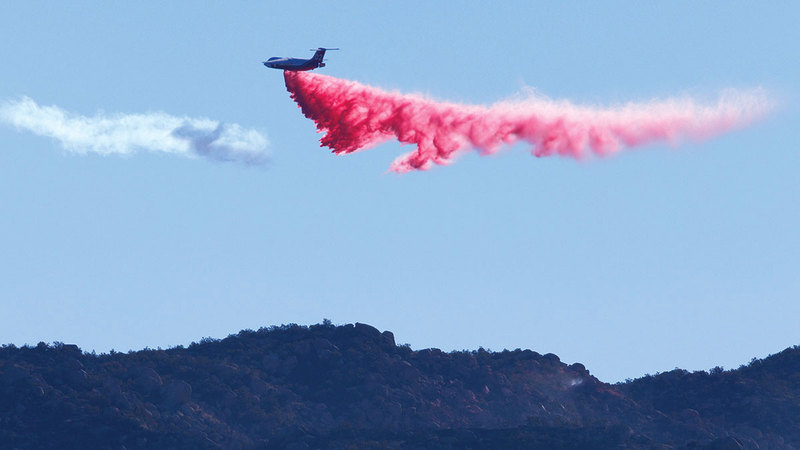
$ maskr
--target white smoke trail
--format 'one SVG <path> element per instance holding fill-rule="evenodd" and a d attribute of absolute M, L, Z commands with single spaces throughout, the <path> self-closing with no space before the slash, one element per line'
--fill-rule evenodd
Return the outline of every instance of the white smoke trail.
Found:
<path fill-rule="evenodd" d="M 19 100 L 6 102 L 0 106 L 0 120 L 19 129 L 58 140 L 64 148 L 75 153 L 122 154 L 132 154 L 139 150 L 180 154 L 188 156 L 198 155 L 221 161 L 232 161 L 258 165 L 266 162 L 267 139 L 258 131 L 243 128 L 237 124 L 228 124 L 205 118 L 176 117 L 160 112 L 141 114 L 100 114 L 90 117 L 70 113 L 56 106 L 41 106 L 27 96 Z"/>

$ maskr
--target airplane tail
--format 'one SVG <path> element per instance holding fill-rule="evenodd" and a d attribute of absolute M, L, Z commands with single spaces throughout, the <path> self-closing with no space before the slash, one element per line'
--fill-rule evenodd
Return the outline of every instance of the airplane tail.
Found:
<path fill-rule="evenodd" d="M 313 61 L 319 64 L 322 63 L 325 53 L 327 49 L 321 48 L 317 50 L 316 51 L 313 57 Z"/>
<path fill-rule="evenodd" d="M 319 66 L 322 67 L 323 63 L 322 62 L 326 51 L 329 50 L 340 50 L 337 48 L 319 48 L 315 49 L 312 49 L 316 51 L 312 59 L 312 60 L 321 65 Z"/>

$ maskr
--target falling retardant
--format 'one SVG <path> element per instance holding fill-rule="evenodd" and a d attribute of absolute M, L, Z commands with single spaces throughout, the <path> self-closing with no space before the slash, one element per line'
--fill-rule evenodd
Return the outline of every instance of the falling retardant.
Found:
<path fill-rule="evenodd" d="M 415 145 L 416 149 L 397 158 L 388 170 L 401 173 L 430 169 L 434 164 L 447 165 L 461 152 L 473 149 L 484 155 L 495 153 L 503 146 L 522 141 L 530 143 L 532 154 L 539 157 L 557 155 L 581 158 L 591 154 L 606 156 L 622 150 L 657 142 L 679 143 L 682 139 L 705 139 L 750 123 L 770 110 L 770 102 L 763 90 L 728 90 L 713 103 L 701 104 L 691 98 L 664 99 L 605 108 L 584 106 L 533 96 L 518 100 L 500 102 L 488 107 L 435 101 L 420 95 L 395 93 L 356 82 L 314 73 L 285 71 L 284 76 L 287 89 L 306 117 L 314 121 L 318 130 L 325 133 L 320 142 L 338 154 L 352 153 L 391 139 Z"/>

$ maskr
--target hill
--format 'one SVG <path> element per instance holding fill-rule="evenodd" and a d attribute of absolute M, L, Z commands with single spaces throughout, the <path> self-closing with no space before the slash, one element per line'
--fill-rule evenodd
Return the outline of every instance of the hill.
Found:
<path fill-rule="evenodd" d="M 542 355 L 530 350 L 445 352 L 435 349 L 416 350 L 395 344 L 393 333 L 362 324 L 335 326 L 328 322 L 310 326 L 288 325 L 244 331 L 221 340 L 204 339 L 187 347 L 94 355 L 61 343 L 18 348 L 8 344 L 0 350 L 0 448 L 395 448 L 629 448 L 788 449 L 800 447 L 800 350 L 796 347 L 732 371 L 690 372 L 678 370 L 614 385 L 599 382 L 582 364 L 565 365 L 555 354 Z"/>

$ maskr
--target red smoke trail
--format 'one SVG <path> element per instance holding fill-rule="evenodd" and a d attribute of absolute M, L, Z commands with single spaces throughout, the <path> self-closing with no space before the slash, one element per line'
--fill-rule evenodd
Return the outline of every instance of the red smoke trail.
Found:
<path fill-rule="evenodd" d="M 706 138 L 745 124 L 766 112 L 770 106 L 763 92 L 731 92 L 720 98 L 716 104 L 703 106 L 690 99 L 671 99 L 604 109 L 574 105 L 568 102 L 533 98 L 522 101 L 499 103 L 489 107 L 437 102 L 420 96 L 393 93 L 359 83 L 313 73 L 285 71 L 284 75 L 287 89 L 306 117 L 313 120 L 320 132 L 326 132 L 320 142 L 338 154 L 355 152 L 392 138 L 417 146 L 416 150 L 401 156 L 392 163 L 390 170 L 403 173 L 413 170 L 427 170 L 434 164 L 449 164 L 459 151 L 473 148 L 484 154 L 494 153 L 503 145 L 522 140 L 532 144 L 532 153 L 537 156 L 561 155 L 582 158 L 589 149 L 597 155 L 609 155 L 624 147 L 634 147 L 657 141 L 675 142 L 683 137 L 698 139 Z"/>

